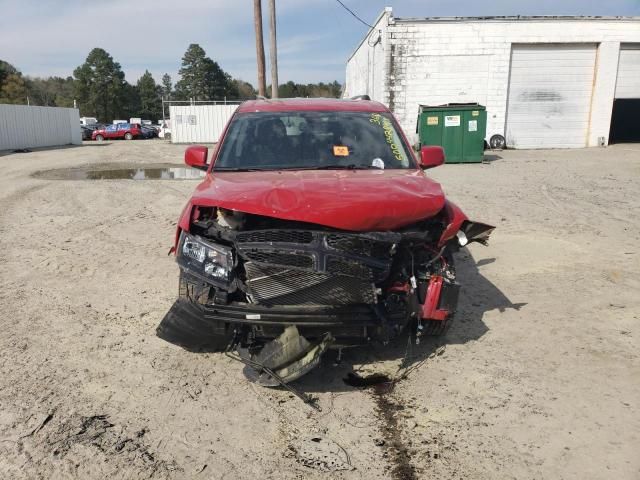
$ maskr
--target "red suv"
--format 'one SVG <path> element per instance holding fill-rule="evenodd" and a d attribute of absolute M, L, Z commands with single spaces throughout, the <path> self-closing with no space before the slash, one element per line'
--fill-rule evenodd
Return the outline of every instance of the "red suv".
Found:
<path fill-rule="evenodd" d="M 289 382 L 317 365 L 321 354 L 330 346 L 338 348 L 375 342 L 385 343 L 405 330 L 416 336 L 444 333 L 456 310 L 460 286 L 456 281 L 453 252 L 472 241 L 485 243 L 494 227 L 468 220 L 464 213 L 446 198 L 440 185 L 426 176 L 424 170 L 444 163 L 443 148 L 424 146 L 417 158 L 391 112 L 380 103 L 364 100 L 294 99 L 249 101 L 238 106 L 210 159 L 206 147 L 188 147 L 185 156 L 186 165 L 208 172 L 196 188 L 179 219 L 174 248 L 180 270 L 179 298 L 158 327 L 158 336 L 186 347 L 224 350 L 250 366 L 263 385 L 274 385 Z"/>
<path fill-rule="evenodd" d="M 108 125 L 103 128 L 95 130 L 92 134 L 92 140 L 102 141 L 106 139 L 123 139 L 130 140 L 139 138 L 143 138 L 143 132 L 139 124 L 120 123 L 115 125 Z"/>

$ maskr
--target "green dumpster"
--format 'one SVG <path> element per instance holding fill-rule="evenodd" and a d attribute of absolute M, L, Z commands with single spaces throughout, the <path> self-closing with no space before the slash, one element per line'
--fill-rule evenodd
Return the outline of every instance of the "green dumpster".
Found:
<path fill-rule="evenodd" d="M 470 104 L 451 104 L 436 106 L 429 106 L 421 105 L 419 111 L 417 129 L 420 145 L 441 145 L 445 151 L 446 163 L 475 163 L 482 162 L 484 155 L 484 141 L 486 133 L 486 111 L 485 107 L 476 103 Z"/>

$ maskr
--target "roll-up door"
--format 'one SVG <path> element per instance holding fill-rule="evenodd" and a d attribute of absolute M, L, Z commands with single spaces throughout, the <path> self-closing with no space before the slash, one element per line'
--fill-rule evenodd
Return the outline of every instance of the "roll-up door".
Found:
<path fill-rule="evenodd" d="M 596 46 L 591 44 L 556 44 L 544 45 L 513 45 L 512 50 L 506 128 L 507 146 L 517 148 L 556 148 L 585 147 L 587 143 L 591 98 L 593 87 L 596 56 Z"/>

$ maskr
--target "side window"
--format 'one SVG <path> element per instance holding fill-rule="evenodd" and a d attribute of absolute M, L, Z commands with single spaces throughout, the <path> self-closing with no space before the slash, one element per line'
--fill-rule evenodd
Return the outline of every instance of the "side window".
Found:
<path fill-rule="evenodd" d="M 114 125 L 111 125 L 107 126 L 105 130 L 109 132 L 113 132 L 116 131 L 116 126 Z"/>
<path fill-rule="evenodd" d="M 118 124 L 118 129 L 121 130 L 126 130 L 130 129 L 130 125 L 125 123 L 120 123 L 122 124 Z"/>

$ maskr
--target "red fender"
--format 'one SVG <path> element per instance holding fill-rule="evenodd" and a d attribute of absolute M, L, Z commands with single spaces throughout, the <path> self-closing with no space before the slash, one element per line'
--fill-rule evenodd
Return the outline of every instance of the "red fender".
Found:
<path fill-rule="evenodd" d="M 445 219 L 447 225 L 440 238 L 438 243 L 438 247 L 442 247 L 444 245 L 450 240 L 455 237 L 457 233 L 460 229 L 464 221 L 468 220 L 468 218 L 457 205 L 447 200 L 443 208 Z"/>
<path fill-rule="evenodd" d="M 175 239 L 174 246 L 172 250 L 174 254 L 178 247 L 180 235 L 183 230 L 188 232 L 190 227 L 192 210 L 193 206 L 190 199 L 185 206 L 180 216 L 176 233 Z"/>

